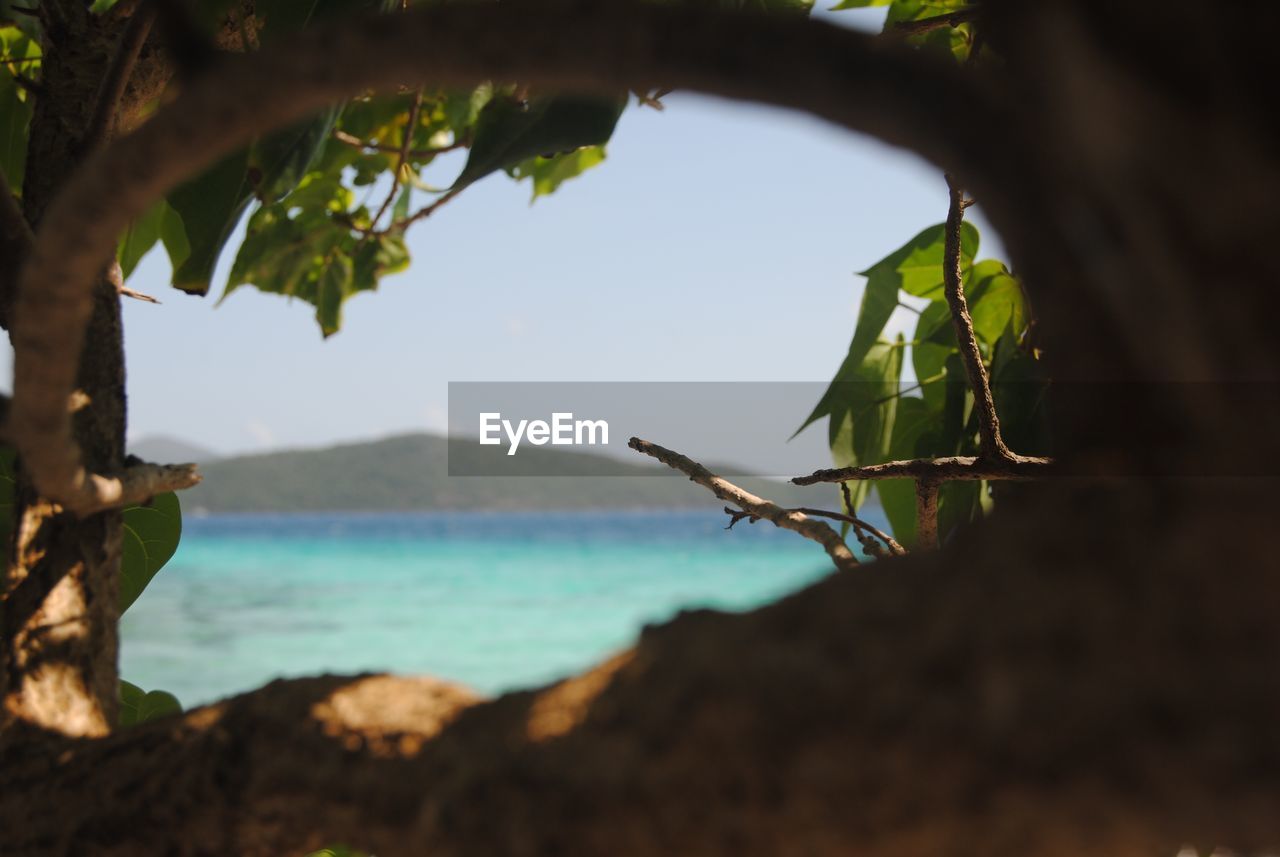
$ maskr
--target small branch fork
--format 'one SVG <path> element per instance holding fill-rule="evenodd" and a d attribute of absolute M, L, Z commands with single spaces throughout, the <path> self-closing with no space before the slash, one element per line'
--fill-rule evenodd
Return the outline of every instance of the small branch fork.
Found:
<path fill-rule="evenodd" d="M 1050 459 L 1017 455 L 1009 449 L 1002 438 L 988 373 L 982 358 L 963 288 L 962 251 L 962 230 L 964 211 L 974 203 L 948 174 L 949 209 L 945 227 L 943 268 L 944 290 L 969 385 L 974 394 L 979 426 L 979 455 L 895 461 L 859 467 L 820 470 L 792 480 L 797 486 L 829 482 L 845 483 L 851 480 L 913 479 L 916 484 L 917 544 L 926 549 L 937 547 L 938 494 L 941 483 L 949 480 L 972 481 L 1028 480 L 1046 476 L 1053 466 Z M 959 13 L 912 23 L 918 24 L 953 18 Z M 954 26 L 953 22 L 938 25 Z"/>
<path fill-rule="evenodd" d="M 827 524 L 813 519 L 803 512 L 784 508 L 748 492 L 716 475 L 700 464 L 681 454 L 633 436 L 629 442 L 629 447 L 687 475 L 690 480 L 708 489 L 720 499 L 733 504 L 742 509 L 740 513 L 726 509 L 733 519 L 730 526 L 745 517 L 753 520 L 766 519 L 781 528 L 790 530 L 820 544 L 838 568 L 847 569 L 857 566 L 859 562 L 837 532 Z"/>

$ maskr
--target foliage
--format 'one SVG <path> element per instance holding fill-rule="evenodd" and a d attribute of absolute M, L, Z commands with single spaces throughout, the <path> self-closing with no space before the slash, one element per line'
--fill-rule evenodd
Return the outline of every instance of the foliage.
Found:
<path fill-rule="evenodd" d="M 977 454 L 979 447 L 974 400 L 960 356 L 951 310 L 943 295 L 944 223 L 927 228 L 860 274 L 866 281 L 849 351 L 828 388 L 798 432 L 824 417 L 828 418 L 830 448 L 837 467 L 873 465 L 887 461 Z M 962 224 L 960 259 L 963 287 L 982 357 L 987 367 L 1003 436 L 1010 447 L 1024 454 L 1047 454 L 1046 377 L 1035 342 L 1034 320 L 1022 285 L 1001 261 L 978 260 L 979 232 L 971 223 Z M 990 488 L 985 482 L 949 481 L 940 486 L 938 520 L 941 540 L 981 514 L 992 504 Z M 887 7 L 885 31 L 902 33 L 899 24 L 944 16 L 974 6 L 963 0 L 843 0 L 835 9 Z M 911 480 L 885 480 L 874 483 L 896 538 L 908 548 L 915 546 L 915 486 Z M 970 61 L 976 41 L 973 21 L 907 34 L 904 41 L 918 49 L 945 53 L 958 61 Z M 911 340 L 886 341 L 883 331 L 900 306 L 919 313 Z M 852 486 L 851 497 L 855 510 L 870 494 L 871 484 L 863 481 Z M 909 348 L 913 385 L 902 387 L 902 351 Z"/>
<path fill-rule="evenodd" d="M 973 0 L 843 0 L 832 9 L 839 10 L 874 7 L 888 7 L 884 28 L 886 32 L 892 32 L 899 24 L 941 16 L 974 6 Z M 967 61 L 975 43 L 973 24 L 966 22 L 954 27 L 942 27 L 926 33 L 908 35 L 905 40 L 908 44 L 945 55 L 950 55 L 958 61 Z"/>
<path fill-rule="evenodd" d="M 177 699 L 170 693 L 160 690 L 145 691 L 132 683 L 120 680 L 120 703 L 119 726 L 127 727 L 181 712 L 182 708 Z"/>
<path fill-rule="evenodd" d="M 943 226 L 939 224 L 923 231 L 861 274 L 867 280 L 850 350 L 829 387 L 800 430 L 825 416 L 829 421 L 829 441 L 836 467 L 863 466 L 893 460 L 978 454 L 976 416 L 948 305 L 942 294 Z M 978 229 L 965 223 L 961 255 L 964 288 L 980 348 L 991 375 L 998 415 L 1006 438 L 1024 453 L 1046 453 L 1044 394 L 1046 382 L 1033 341 L 1033 330 L 1023 288 L 1004 264 L 993 260 L 974 261 L 979 245 Z M 948 482 L 942 486 L 939 501 L 939 531 L 942 538 L 982 513 L 986 483 Z M 897 539 L 910 548 L 915 542 L 915 493 L 910 480 L 885 480 L 875 485 Z M 883 331 L 896 307 L 911 300 L 928 301 L 919 312 L 912 340 L 885 341 Z M 904 350 L 909 348 L 915 384 L 905 389 L 900 387 Z M 856 509 L 870 493 L 870 482 L 853 486 L 852 497 Z"/>
<path fill-rule="evenodd" d="M 29 92 L 21 85 L 21 81 L 34 79 L 39 77 L 41 50 L 38 42 L 16 25 L 0 26 L 0 125 L 0 169 L 14 191 L 20 193 L 25 169 L 27 132 L 33 109 L 33 100 Z"/>

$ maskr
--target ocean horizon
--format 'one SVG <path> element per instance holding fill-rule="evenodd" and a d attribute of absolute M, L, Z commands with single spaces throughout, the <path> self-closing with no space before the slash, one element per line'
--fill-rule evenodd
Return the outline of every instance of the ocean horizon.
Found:
<path fill-rule="evenodd" d="M 572 674 L 631 644 L 645 624 L 666 621 L 683 609 L 745 610 L 773 601 L 833 571 L 820 546 L 763 522 L 725 530 L 728 518 L 712 506 L 704 510 L 550 511 L 439 511 L 392 513 L 222 514 L 187 518 L 178 552 L 124 616 L 121 627 L 121 676 L 144 688 L 170 690 L 187 708 L 253 689 L 275 678 L 332 673 L 388 672 L 430 675 L 459 683 L 486 694 L 542 685 Z M 869 520 L 887 527 L 878 509 L 867 509 Z"/>

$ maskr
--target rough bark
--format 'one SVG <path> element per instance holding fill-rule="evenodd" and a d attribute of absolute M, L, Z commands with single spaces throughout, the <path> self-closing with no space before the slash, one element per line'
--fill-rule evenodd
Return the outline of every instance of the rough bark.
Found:
<path fill-rule="evenodd" d="M 117 706 L 118 580 L 122 527 L 118 510 L 81 519 L 38 496 L 19 460 L 20 481 L 13 552 L 6 565 L 0 631 L 3 701 L 0 722 L 18 718 L 73 735 L 105 735 L 115 723 Z M 47 207 L 57 194 L 61 182 L 79 166 L 87 153 L 84 138 L 101 83 L 101 74 L 113 56 L 123 24 L 114 18 L 93 16 L 82 3 L 49 4 L 45 17 L 49 35 L 42 72 L 42 88 L 31 123 L 23 201 L 24 216 L 39 231 Z M 71 429 L 85 460 L 94 470 L 112 472 L 123 466 L 125 427 L 124 355 L 119 305 L 115 288 L 105 274 L 107 256 L 99 256 L 99 274 L 90 280 L 93 285 L 83 348 L 73 350 L 76 389 L 84 393 L 84 405 L 71 414 Z"/>
<path fill-rule="evenodd" d="M 351 680 L 321 679 L 279 684 L 213 708 L 94 741 L 10 730 L 1 777 L 0 849 L 15 853 L 291 854 L 336 838 L 386 854 L 942 854 L 1045 855 L 1174 853 L 1179 846 L 1280 849 L 1280 585 L 1274 573 L 1274 482 L 1260 479 L 1182 481 L 1164 475 L 1218 447 L 1265 452 L 1274 441 L 1267 415 L 1238 410 L 1208 383 L 1175 388 L 1144 412 L 1148 422 L 1115 426 L 1104 411 L 1055 411 L 1056 453 L 1069 465 L 1110 460 L 1153 477 L 1093 486 L 1069 480 L 1033 487 L 944 550 L 844 572 L 778 604 L 741 617 L 698 612 L 645 634 L 634 651 L 565 685 L 476 705 L 435 685 L 387 680 L 332 698 Z M 983 202 L 1033 293 L 1055 377 L 1070 380 L 1277 379 L 1280 351 L 1269 329 L 1280 314 L 1280 259 L 1268 237 L 1280 188 L 1280 146 L 1261 81 L 1276 79 L 1280 58 L 1270 44 L 1280 10 L 1258 9 L 1246 28 L 1209 4 L 1077 3 L 988 0 L 984 19 L 1004 64 L 979 71 L 1011 106 L 996 129 L 998 164 L 945 143 L 972 131 L 952 113 L 923 141 L 894 121 L 862 125 L 941 160 Z M 747 57 L 720 90 L 684 56 L 682 84 L 812 108 L 833 89 L 786 89 L 821 72 L 829 35 L 798 27 L 762 65 L 807 55 L 775 90 L 756 90 Z M 579 60 L 613 84 L 636 68 L 626 40 L 606 20 Z M 908 108 L 859 94 L 857 56 L 849 61 L 849 102 L 898 115 Z M 564 76 L 554 37 L 535 27 L 547 66 Z M 1149 432 L 1177 427 L 1156 458 Z"/>
<path fill-rule="evenodd" d="M 840 572 L 788 600 L 741 617 L 701 611 L 646 632 L 635 649 L 568 683 L 479 704 L 452 689 L 411 679 L 325 678 L 276 683 L 254 694 L 98 741 L 27 740 L 4 760 L 11 797 L 0 809 L 11 854 L 198 854 L 289 855 L 338 841 L 382 855 L 452 854 L 803 854 L 1172 855 L 1185 843 L 1259 849 L 1280 843 L 1280 816 L 1273 811 L 1280 782 L 1275 597 L 1259 603 L 1253 587 L 1266 572 L 1205 575 L 1194 534 L 1171 531 L 1161 543 L 1140 544 L 1115 527 L 1083 546 L 1073 534 L 1043 525 L 1043 515 L 1085 505 L 1144 530 L 1160 523 L 1160 510 L 1134 505 L 1129 493 L 1095 490 L 1056 493 L 941 552 Z M 1250 553 L 1224 546 L 1215 560 L 1247 569 Z M 1229 491 L 1211 498 L 1245 511 L 1257 497 Z"/>

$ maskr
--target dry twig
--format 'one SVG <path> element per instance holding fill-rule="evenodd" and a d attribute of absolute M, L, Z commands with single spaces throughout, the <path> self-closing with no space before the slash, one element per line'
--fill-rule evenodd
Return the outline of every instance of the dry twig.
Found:
<path fill-rule="evenodd" d="M 666 465 L 685 474 L 694 482 L 708 489 L 720 499 L 734 504 L 742 510 L 741 515 L 728 510 L 734 519 L 730 526 L 743 517 L 768 520 L 777 526 L 797 533 L 820 544 L 838 568 L 847 569 L 859 564 L 857 559 L 835 530 L 823 522 L 812 519 L 802 512 L 785 508 L 752 494 L 716 475 L 700 464 L 680 454 L 644 440 L 634 437 L 629 440 L 630 448 L 656 459 Z"/>

